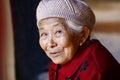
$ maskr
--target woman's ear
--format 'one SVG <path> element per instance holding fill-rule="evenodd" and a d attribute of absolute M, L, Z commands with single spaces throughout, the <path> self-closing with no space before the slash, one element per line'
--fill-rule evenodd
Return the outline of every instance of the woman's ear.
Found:
<path fill-rule="evenodd" d="M 85 26 L 82 32 L 81 31 L 80 42 L 80 47 L 88 38 L 90 33 L 90 29 L 89 31 L 88 27 Z"/>

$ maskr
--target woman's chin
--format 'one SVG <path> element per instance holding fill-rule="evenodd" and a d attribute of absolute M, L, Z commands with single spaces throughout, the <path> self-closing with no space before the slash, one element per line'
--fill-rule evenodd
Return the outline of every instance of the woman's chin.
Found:
<path fill-rule="evenodd" d="M 52 61 L 56 64 L 66 64 L 68 61 L 69 60 L 59 59 L 53 59 Z"/>
<path fill-rule="evenodd" d="M 65 64 L 66 62 L 67 61 L 60 60 L 56 59 L 58 60 L 51 60 L 56 64 Z"/>

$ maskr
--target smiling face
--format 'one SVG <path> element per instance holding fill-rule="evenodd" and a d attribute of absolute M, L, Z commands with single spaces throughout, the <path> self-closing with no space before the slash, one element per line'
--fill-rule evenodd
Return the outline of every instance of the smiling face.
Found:
<path fill-rule="evenodd" d="M 38 27 L 40 27 L 39 32 L 40 37 L 39 41 L 40 45 L 50 59 L 56 64 L 64 64 L 71 60 L 73 57 L 78 48 L 79 44 L 79 40 L 78 42 L 74 41 L 73 40 L 73 35 L 72 35 L 70 30 L 66 29 L 68 28 L 63 21 L 64 20 L 62 20 L 58 18 L 49 18 L 45 19 L 40 22 L 40 26 Z"/>

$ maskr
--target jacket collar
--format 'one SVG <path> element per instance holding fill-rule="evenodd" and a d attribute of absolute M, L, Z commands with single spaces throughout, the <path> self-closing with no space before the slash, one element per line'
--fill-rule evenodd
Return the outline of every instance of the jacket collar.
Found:
<path fill-rule="evenodd" d="M 80 67 L 83 61 L 86 54 L 83 56 L 84 50 L 85 49 L 80 48 L 79 50 L 71 61 L 64 65 L 63 66 L 59 71 L 59 73 L 64 75 L 68 77 L 71 77 Z"/>
<path fill-rule="evenodd" d="M 88 42 L 79 48 L 78 52 L 76 53 L 74 57 L 71 61 L 64 65 L 62 65 L 62 66 L 59 70 L 59 73 L 64 75 L 68 77 L 70 77 L 79 69 L 81 65 L 84 61 L 86 57 L 90 52 L 91 49 L 89 45 L 92 44 L 90 41 Z M 58 69 L 58 65 L 57 65 L 53 63 L 52 64 L 51 63 L 52 69 L 53 67 L 56 72 Z"/>

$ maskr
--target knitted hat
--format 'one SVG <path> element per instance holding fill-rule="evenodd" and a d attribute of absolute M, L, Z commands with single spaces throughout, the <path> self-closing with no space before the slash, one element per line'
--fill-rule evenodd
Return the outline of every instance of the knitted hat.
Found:
<path fill-rule="evenodd" d="M 37 26 L 41 20 L 49 17 L 57 17 L 66 19 L 74 21 L 83 26 L 86 26 L 84 25 L 89 26 L 87 27 L 91 30 L 92 29 L 94 24 L 95 24 L 95 16 L 91 9 L 90 8 L 87 4 L 80 0 L 42 0 L 39 4 L 37 8 L 36 17 L 37 15 Z"/>

